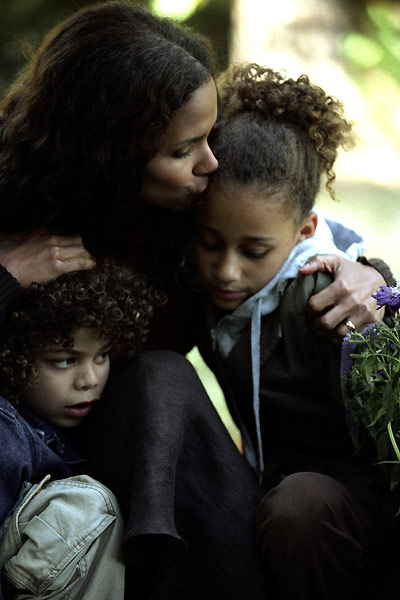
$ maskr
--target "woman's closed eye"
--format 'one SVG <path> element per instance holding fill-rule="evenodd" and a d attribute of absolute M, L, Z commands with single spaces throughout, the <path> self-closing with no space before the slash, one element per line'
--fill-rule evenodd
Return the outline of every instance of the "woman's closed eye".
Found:
<path fill-rule="evenodd" d="M 194 146 L 191 146 L 191 147 L 187 149 L 183 149 L 175 152 L 173 156 L 178 159 L 184 159 L 189 157 L 192 155 L 194 148 Z"/>
<path fill-rule="evenodd" d="M 217 237 L 210 233 L 198 232 L 197 235 L 197 241 L 199 245 L 203 248 L 207 250 L 214 250 L 218 249 L 221 245 L 220 241 Z"/>

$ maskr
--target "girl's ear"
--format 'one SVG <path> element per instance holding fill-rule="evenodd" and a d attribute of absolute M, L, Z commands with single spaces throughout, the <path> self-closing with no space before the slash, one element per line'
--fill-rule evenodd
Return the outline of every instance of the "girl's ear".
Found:
<path fill-rule="evenodd" d="M 304 219 L 299 229 L 298 234 L 298 238 L 297 243 L 313 236 L 316 230 L 318 221 L 318 215 L 314 212 L 310 212 Z"/>

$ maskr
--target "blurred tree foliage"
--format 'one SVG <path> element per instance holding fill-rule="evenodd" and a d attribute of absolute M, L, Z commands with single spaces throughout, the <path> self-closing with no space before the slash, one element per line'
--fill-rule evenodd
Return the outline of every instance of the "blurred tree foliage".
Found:
<path fill-rule="evenodd" d="M 354 0 L 347 6 L 353 19 L 353 30 L 344 37 L 342 45 L 343 55 L 356 76 L 357 72 L 379 67 L 387 71 L 400 84 L 400 4 L 398 0 L 374 2 L 367 2 L 360 0 L 356 2 Z M 355 3 L 358 10 L 355 10 Z"/>
<path fill-rule="evenodd" d="M 25 63 L 32 50 L 37 48 L 46 32 L 59 22 L 81 7 L 96 3 L 96 0 L 1 0 L 0 13 L 0 96 L 5 89 L 14 79 Z M 188 25 L 207 36 L 212 41 L 216 54 L 217 62 L 219 69 L 224 69 L 228 62 L 228 40 L 230 25 L 230 17 L 232 0 L 202 0 L 186 21 Z M 151 0 L 140 0 L 140 5 L 151 6 Z"/>
<path fill-rule="evenodd" d="M 357 75 L 357 70 L 380 66 L 386 69 L 400 82 L 400 0 L 337 0 L 338 9 L 345 10 L 350 17 L 353 31 L 347 34 L 343 40 L 342 48 L 344 57 Z M 97 0 L 1 0 L 0 45 L 0 94 L 15 77 L 25 63 L 30 50 L 38 46 L 45 33 L 57 23 L 82 6 L 94 4 Z M 202 33 L 211 40 L 216 54 L 218 70 L 225 69 L 229 61 L 229 39 L 231 23 L 231 13 L 234 0 L 197 0 L 196 8 L 184 22 Z M 152 0 L 139 0 L 141 4 L 149 7 L 153 5 Z"/>
<path fill-rule="evenodd" d="M 61 20 L 67 17 L 73 12 L 83 6 L 94 3 L 94 0 L 1 0 L 0 41 L 0 94 L 11 83 L 26 62 L 31 52 L 37 48 L 46 32 L 48 31 Z"/>

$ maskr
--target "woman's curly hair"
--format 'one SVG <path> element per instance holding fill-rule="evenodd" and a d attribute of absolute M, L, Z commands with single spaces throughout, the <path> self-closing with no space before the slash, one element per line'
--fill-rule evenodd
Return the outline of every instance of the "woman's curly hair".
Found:
<path fill-rule="evenodd" d="M 143 168 L 156 153 L 174 113 L 188 102 L 192 93 L 214 75 L 209 43 L 201 36 L 167 18 L 157 16 L 128 0 L 113 0 L 83 8 L 61 23 L 48 34 L 25 71 L 12 87 L 0 104 L 0 214 L 1 231 L 9 233 L 25 231 L 45 225 L 59 231 L 79 233 L 92 252 L 94 243 L 99 255 L 106 243 L 112 246 L 115 240 L 109 238 L 119 223 L 115 216 L 139 194 Z"/>
<path fill-rule="evenodd" d="M 73 346 L 72 332 L 79 327 L 92 327 L 99 331 L 100 336 L 112 344 L 111 357 L 120 356 L 126 357 L 135 354 L 146 339 L 154 306 L 164 301 L 162 295 L 148 283 L 147 278 L 134 272 L 126 266 L 107 260 L 90 270 L 76 271 L 65 274 L 44 284 L 33 283 L 24 291 L 9 318 L 2 336 L 0 346 L 0 393 L 11 402 L 17 402 L 23 393 L 35 382 L 36 373 L 35 369 L 37 354 L 54 344 L 65 344 L 66 348 Z"/>
<path fill-rule="evenodd" d="M 218 81 L 220 103 L 218 120 L 211 137 L 211 146 L 219 162 L 219 168 L 213 176 L 217 181 L 236 181 L 244 184 L 256 182 L 268 188 L 272 193 L 286 188 L 290 191 L 289 200 L 293 204 L 290 209 L 298 207 L 303 217 L 311 209 L 320 186 L 321 174 L 325 172 L 327 179 L 326 186 L 330 194 L 334 197 L 332 186 L 335 175 L 333 168 L 340 145 L 346 149 L 352 146 L 351 124 L 343 117 L 343 106 L 339 101 L 328 95 L 319 87 L 312 85 L 305 74 L 296 79 L 286 78 L 280 73 L 268 68 L 253 64 L 233 65 Z"/>

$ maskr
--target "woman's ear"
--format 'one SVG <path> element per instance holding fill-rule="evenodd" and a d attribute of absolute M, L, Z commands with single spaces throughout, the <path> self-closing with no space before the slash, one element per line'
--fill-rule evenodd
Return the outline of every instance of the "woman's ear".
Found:
<path fill-rule="evenodd" d="M 310 212 L 304 219 L 299 228 L 298 232 L 298 236 L 297 243 L 313 236 L 316 230 L 318 222 L 318 215 L 314 212 Z"/>

